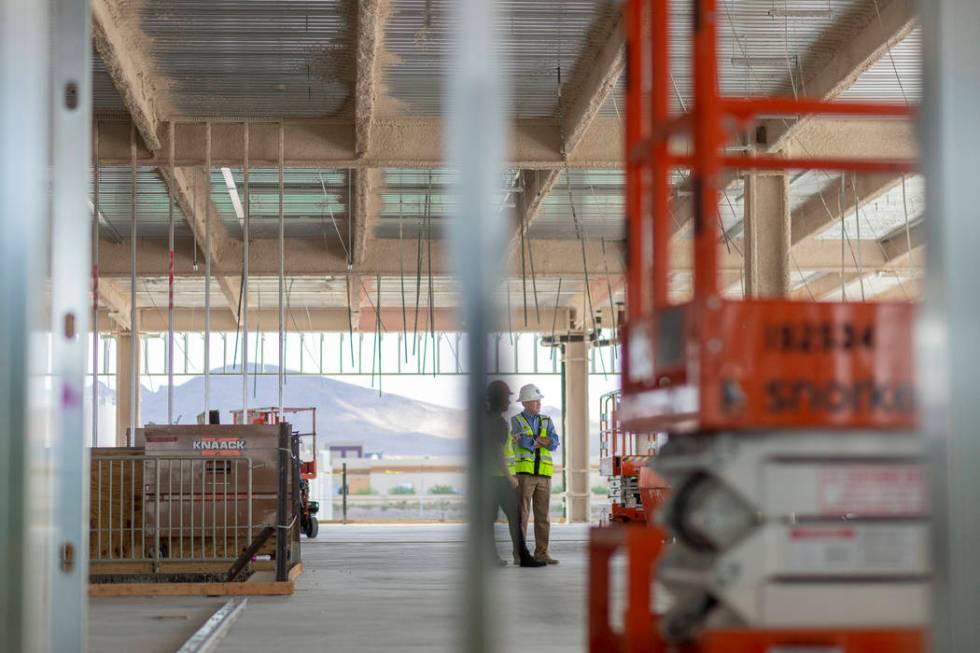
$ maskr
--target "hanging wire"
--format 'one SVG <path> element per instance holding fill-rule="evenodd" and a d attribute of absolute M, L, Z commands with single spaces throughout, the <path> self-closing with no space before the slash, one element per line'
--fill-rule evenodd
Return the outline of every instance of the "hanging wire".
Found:
<path fill-rule="evenodd" d="M 851 185 L 854 198 L 856 230 L 856 234 L 858 243 L 857 253 L 858 257 L 858 270 L 861 295 L 862 302 L 866 300 L 865 292 L 863 268 L 863 260 L 861 242 L 861 230 L 860 207 L 859 200 L 856 189 L 855 179 L 855 175 L 851 176 Z"/>
<path fill-rule="evenodd" d="M 559 276 L 553 315 L 553 321 L 551 333 L 552 346 L 551 351 L 551 356 L 552 362 L 554 362 L 555 354 L 555 343 L 557 324 L 557 319 L 559 310 L 561 294 L 562 278 Z"/>
<path fill-rule="evenodd" d="M 351 287 L 351 275 L 348 273 L 345 277 L 345 281 L 347 305 L 348 329 L 351 348 L 350 346 L 351 356 L 351 367 L 355 367 L 354 354 L 353 316 L 352 306 Z"/>
<path fill-rule="evenodd" d="M 407 315 L 405 291 L 404 257 L 403 244 L 403 231 L 404 223 L 402 190 L 400 187 L 399 192 L 399 257 L 401 305 L 403 321 L 402 338 L 400 339 L 403 344 L 404 354 L 404 360 L 407 364 L 408 359 L 407 326 Z M 401 183 L 401 173 L 399 173 L 399 180 Z"/>

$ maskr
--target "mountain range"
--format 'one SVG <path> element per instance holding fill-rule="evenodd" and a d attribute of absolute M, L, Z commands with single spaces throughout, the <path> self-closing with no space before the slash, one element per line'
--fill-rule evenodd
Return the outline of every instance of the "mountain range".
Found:
<path fill-rule="evenodd" d="M 330 378 L 287 373 L 284 388 L 284 405 L 316 408 L 319 447 L 335 443 L 362 444 L 365 452 L 379 452 L 387 456 L 461 456 L 465 454 L 464 428 L 466 423 L 464 410 L 435 405 L 387 392 L 381 395 L 375 390 Z M 240 407 L 242 402 L 242 381 L 238 375 L 221 374 L 216 370 L 211 376 L 211 407 L 221 411 L 221 423 L 231 423 L 231 410 Z M 174 388 L 174 420 L 181 424 L 195 423 L 198 414 L 203 410 L 204 376 L 196 377 Z M 250 377 L 249 402 L 250 407 L 274 406 L 278 403 L 277 367 L 265 366 L 263 375 Z M 143 387 L 141 397 L 141 417 L 144 424 L 162 424 L 167 422 L 167 385 L 153 391 Z M 591 448 L 594 456 L 598 451 L 597 425 L 591 425 Z M 560 424 L 561 410 L 547 405 L 542 409 Z M 101 398 L 114 402 L 113 391 L 102 385 L 100 392 Z"/>

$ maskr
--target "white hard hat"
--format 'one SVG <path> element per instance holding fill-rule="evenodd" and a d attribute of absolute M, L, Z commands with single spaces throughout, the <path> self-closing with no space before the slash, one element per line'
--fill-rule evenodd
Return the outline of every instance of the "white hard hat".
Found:
<path fill-rule="evenodd" d="M 528 384 L 523 386 L 520 390 L 518 398 L 519 403 L 544 399 L 544 396 L 536 385 L 532 384 Z"/>

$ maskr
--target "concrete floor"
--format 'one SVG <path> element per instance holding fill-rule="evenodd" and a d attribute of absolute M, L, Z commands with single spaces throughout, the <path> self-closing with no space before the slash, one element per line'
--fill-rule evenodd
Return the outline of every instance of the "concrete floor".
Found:
<path fill-rule="evenodd" d="M 458 651 L 464 527 L 460 525 L 322 525 L 318 539 L 302 543 L 305 570 L 292 597 L 250 597 L 247 608 L 220 647 L 221 651 L 329 650 L 334 651 Z M 510 566 L 495 571 L 501 650 L 514 650 L 518 641 L 524 651 L 585 651 L 586 526 L 554 524 L 552 528 L 551 552 L 562 564 L 541 569 L 521 569 Z M 227 598 L 98 598 L 90 601 L 90 650 L 97 652 L 134 651 L 149 653 L 175 651 Z M 498 530 L 498 550 L 509 559 L 509 543 L 504 530 Z"/>

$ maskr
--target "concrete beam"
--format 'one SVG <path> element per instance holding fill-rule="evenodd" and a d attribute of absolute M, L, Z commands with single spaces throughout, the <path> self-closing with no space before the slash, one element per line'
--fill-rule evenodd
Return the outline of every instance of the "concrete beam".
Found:
<path fill-rule="evenodd" d="M 237 321 L 239 316 L 240 279 L 228 277 L 224 272 L 229 260 L 241 259 L 241 246 L 240 242 L 230 238 L 218 211 L 210 199 L 211 183 L 210 175 L 202 167 L 175 167 L 172 174 L 168 167 L 160 167 L 159 172 L 164 181 L 174 194 L 175 203 L 178 204 L 193 235 L 199 250 L 204 251 L 207 247 L 207 229 L 210 225 L 212 272 L 218 282 L 220 290 L 229 308 Z"/>
<path fill-rule="evenodd" d="M 372 249 L 378 245 L 373 233 L 383 209 L 379 191 L 383 186 L 383 171 L 375 169 L 361 169 L 353 171 L 354 178 L 353 217 L 353 243 L 352 262 L 354 266 L 359 268 L 364 262 L 370 245 Z"/>
<path fill-rule="evenodd" d="M 286 311 L 286 332 L 348 332 L 348 318 L 346 308 L 338 307 L 332 308 L 296 307 Z M 558 309 L 542 307 L 539 320 L 530 314 L 528 326 L 524 326 L 519 310 L 512 315 L 512 327 L 515 332 L 550 332 L 554 319 L 563 330 L 569 322 L 570 310 L 564 306 Z M 176 331 L 202 332 L 204 323 L 204 310 L 200 308 L 176 308 L 174 314 Z M 141 333 L 163 333 L 167 331 L 167 316 L 157 309 L 145 308 L 138 311 Z M 278 329 L 278 308 L 250 311 L 250 321 L 255 321 L 255 328 L 250 327 L 250 333 L 275 333 Z M 457 331 L 462 329 L 457 310 L 450 308 L 435 308 L 433 325 L 437 331 Z M 234 332 L 238 327 L 232 316 L 225 311 L 216 309 L 211 311 L 210 322 L 212 332 Z M 402 330 L 402 313 L 400 307 L 387 307 L 381 309 L 381 318 L 385 333 L 395 333 Z M 370 333 L 375 331 L 375 315 L 373 310 L 363 311 L 360 322 L 354 324 L 354 331 Z M 419 332 L 429 331 L 429 313 L 427 308 L 419 307 Z M 414 306 L 406 308 L 409 333 L 413 329 L 415 322 Z M 107 327 L 108 313 L 100 310 L 100 324 L 105 332 L 116 332 Z M 128 371 L 129 357 L 124 360 Z M 125 416 L 128 424 L 128 408 Z"/>
<path fill-rule="evenodd" d="M 119 330 L 126 331 L 131 330 L 131 306 L 128 292 L 123 292 L 113 280 L 100 278 L 98 284 L 98 291 L 99 299 L 106 308 L 108 320 L 114 323 Z"/>
<path fill-rule="evenodd" d="M 791 296 L 794 299 L 816 301 L 832 300 L 839 299 L 841 295 L 841 287 L 846 285 L 858 278 L 857 273 L 848 273 L 842 276 L 839 272 L 827 272 L 815 279 L 811 280 L 792 291 Z"/>
<path fill-rule="evenodd" d="M 608 2 L 606 11 L 592 27 L 590 41 L 596 44 L 581 53 L 569 79 L 563 86 L 556 120 L 560 127 L 559 154 L 564 151 L 570 162 L 586 139 L 588 132 L 595 122 L 599 111 L 614 89 L 625 68 L 624 41 L 622 18 L 622 4 Z M 561 170 L 557 168 L 542 174 L 529 174 L 526 170 L 522 172 L 525 192 L 519 209 L 521 213 L 518 228 L 526 231 L 536 218 L 544 200 L 557 183 Z M 618 132 L 615 142 L 622 160 L 622 133 Z M 520 232 L 511 240 L 511 248 L 517 245 L 520 237 Z"/>
<path fill-rule="evenodd" d="M 785 141 L 785 151 L 795 157 L 827 158 L 911 160 L 919 160 L 921 150 L 914 121 L 900 119 L 875 119 L 810 118 L 799 123 Z"/>
<path fill-rule="evenodd" d="M 94 45 L 104 63 L 146 146 L 153 152 L 161 149 L 160 131 L 161 123 L 160 117 L 168 112 L 161 105 L 161 94 L 165 87 L 158 78 L 152 60 L 139 43 L 144 37 L 135 14 L 119 0 L 91 0 L 92 29 Z"/>
<path fill-rule="evenodd" d="M 601 274 L 596 276 L 590 276 L 589 293 L 583 292 L 576 299 L 572 307 L 574 314 L 573 318 L 575 328 L 586 330 L 592 329 L 592 321 L 589 316 L 590 296 L 592 309 L 602 323 L 598 326 L 612 327 L 612 316 L 615 309 L 610 307 L 610 296 L 615 294 L 625 286 L 625 276 L 621 275 L 606 276 Z"/>
<path fill-rule="evenodd" d="M 818 65 L 803 65 L 804 80 L 799 89 L 803 96 L 828 100 L 835 99 L 854 84 L 859 77 L 885 56 L 892 47 L 911 33 L 917 22 L 918 14 L 915 0 L 879 0 L 876 12 L 863 11 L 864 20 L 854 21 L 852 16 L 846 16 L 842 19 L 852 22 L 854 26 L 842 40 L 843 44 L 829 61 L 820 60 Z M 795 121 L 771 120 L 765 122 L 768 148 L 771 152 L 780 149 L 785 145 L 784 141 L 807 120 L 802 119 Z M 792 90 L 788 81 L 785 85 L 787 91 Z"/>
<path fill-rule="evenodd" d="M 380 86 L 381 67 L 379 54 L 382 48 L 385 20 L 389 11 L 388 0 L 363 0 L 357 4 L 355 47 L 355 61 L 356 75 L 354 91 L 355 137 L 355 154 L 359 157 L 364 157 L 370 151 L 372 132 Z"/>
<path fill-rule="evenodd" d="M 289 239 L 286 243 L 286 274 L 291 277 L 345 276 L 348 272 L 342 252 L 325 251 L 319 241 Z M 535 271 L 538 278 L 579 278 L 583 276 L 580 246 L 576 240 L 535 240 Z M 795 247 L 793 251 L 793 267 L 806 271 L 840 272 L 841 268 L 840 240 L 812 239 Z M 856 254 L 859 249 L 864 270 L 919 270 L 921 254 L 887 261 L 878 240 L 850 241 Z M 359 274 L 398 277 L 401 273 L 398 258 L 398 240 L 377 239 L 377 246 L 369 251 Z M 137 274 L 142 277 L 162 277 L 167 268 L 168 254 L 166 241 L 141 239 L 138 245 Z M 129 247 L 128 240 L 120 243 L 102 242 L 100 246 L 100 275 L 104 278 L 129 278 Z M 274 239 L 255 240 L 250 247 L 250 274 L 257 277 L 278 275 L 278 245 Z M 719 272 L 742 271 L 744 263 L 740 253 L 746 244 L 740 239 L 733 239 L 731 252 L 719 243 Z M 670 264 L 673 271 L 691 270 L 693 261 L 690 240 L 671 243 Z M 193 278 L 203 276 L 203 265 L 195 271 L 189 247 L 178 246 L 175 255 L 175 276 Z M 625 274 L 625 246 L 623 242 L 605 243 L 609 275 Z M 445 241 L 433 241 L 433 274 L 439 276 L 454 275 Z M 587 248 L 590 276 L 597 280 L 607 274 L 600 243 L 588 242 Z M 235 279 L 241 269 L 241 260 L 229 260 L 223 273 Z M 510 275 L 520 276 L 520 255 L 515 252 L 509 262 Z M 848 249 L 844 264 L 844 272 L 858 270 Z M 415 243 L 404 242 L 406 261 L 416 254 Z"/>
<path fill-rule="evenodd" d="M 314 168 L 442 168 L 446 166 L 442 119 L 436 118 L 390 118 L 374 117 L 371 131 L 372 150 L 363 157 L 357 156 L 354 121 L 349 119 L 293 120 L 284 122 L 285 167 Z M 523 169 L 556 170 L 562 167 L 560 130 L 554 119 L 520 119 L 512 122 L 508 150 L 508 165 Z M 623 162 L 623 126 L 619 119 L 595 117 L 588 125 L 574 151 L 569 152 L 568 165 L 573 168 L 594 169 L 622 168 Z M 243 159 L 242 122 L 212 122 L 213 145 L 212 160 L 214 166 L 240 166 Z M 129 165 L 129 121 L 100 120 L 100 160 L 104 166 Z M 175 127 L 175 154 L 177 166 L 200 166 L 205 162 L 204 122 L 180 122 Z M 278 167 L 278 123 L 250 123 L 250 165 L 257 167 Z M 166 165 L 167 133 L 160 134 L 161 149 L 140 148 L 138 155 L 143 165 Z"/>
<path fill-rule="evenodd" d="M 343 252 L 336 246 L 326 251 L 319 239 L 286 239 L 286 274 L 290 276 L 345 276 L 348 272 Z M 582 275 L 580 244 L 574 240 L 535 240 L 535 272 L 538 277 L 574 277 Z M 376 239 L 356 273 L 365 275 L 400 276 L 398 239 Z M 141 276 L 162 276 L 168 268 L 168 253 L 166 240 L 139 239 L 136 272 Z M 249 250 L 250 276 L 274 276 L 278 274 L 278 245 L 275 239 L 258 239 L 251 242 Z M 128 239 L 119 243 L 103 241 L 100 245 L 100 275 L 107 277 L 129 277 L 129 243 Z M 194 270 L 190 247 L 185 243 L 178 244 L 175 253 L 175 274 L 179 277 L 199 277 L 203 275 L 203 265 Z M 453 273 L 447 243 L 442 240 L 432 240 L 433 274 L 442 276 Z M 622 274 L 624 270 L 624 244 L 606 243 L 606 259 L 611 274 Z M 587 250 L 591 274 L 605 274 L 600 242 L 589 242 Z M 402 244 L 403 257 L 413 265 L 405 267 L 406 274 L 413 274 L 418 243 L 406 239 Z M 226 257 L 222 274 L 235 278 L 241 271 L 241 259 Z M 519 252 L 514 252 L 509 263 L 512 274 L 520 274 Z M 428 252 L 423 240 L 423 256 Z"/>
<path fill-rule="evenodd" d="M 817 236 L 833 225 L 839 223 L 841 216 L 853 212 L 855 205 L 865 206 L 893 188 L 901 181 L 901 176 L 889 174 L 868 174 L 853 179 L 849 176 L 842 179 L 838 177 L 823 191 L 812 196 L 793 212 L 792 223 L 792 242 L 795 246 Z"/>

